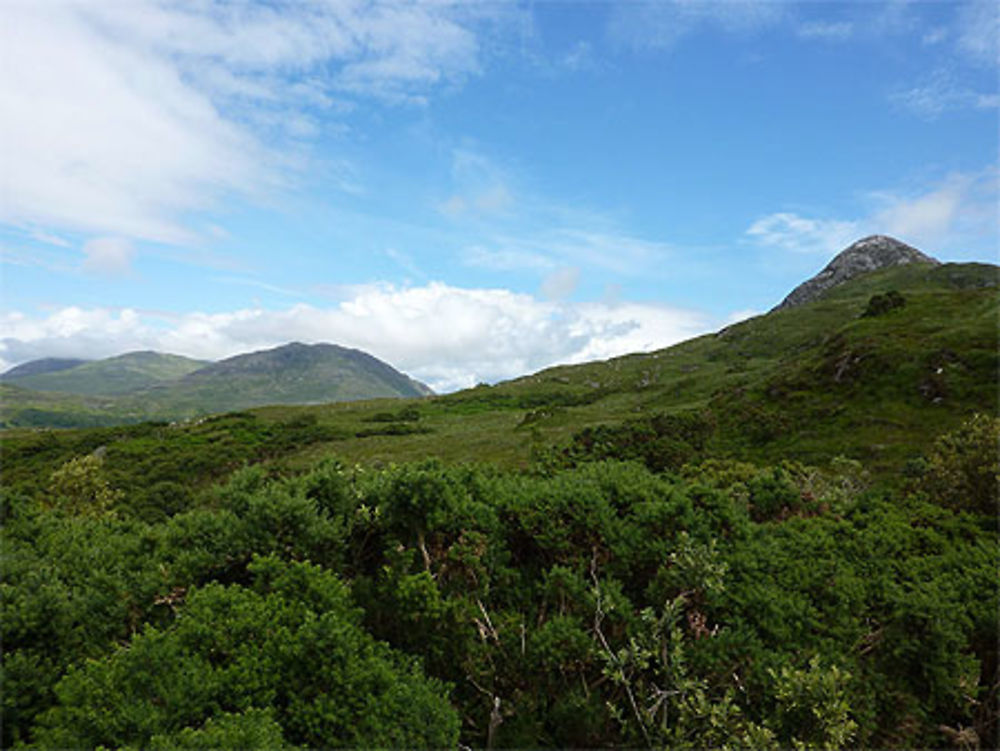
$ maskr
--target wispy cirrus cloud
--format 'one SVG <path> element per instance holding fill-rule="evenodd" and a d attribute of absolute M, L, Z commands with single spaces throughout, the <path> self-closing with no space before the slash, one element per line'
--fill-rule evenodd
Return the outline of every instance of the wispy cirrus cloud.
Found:
<path fill-rule="evenodd" d="M 1000 66 L 1000 7 L 991 0 L 975 0 L 961 6 L 958 15 L 956 41 L 958 51 L 977 63 L 989 66 Z"/>
<path fill-rule="evenodd" d="M 800 24 L 796 33 L 802 39 L 815 39 L 831 41 L 842 41 L 852 38 L 856 32 L 853 22 L 843 21 L 811 21 Z"/>
<path fill-rule="evenodd" d="M 105 275 L 118 276 L 129 274 L 132 270 L 132 262 L 135 255 L 135 246 L 128 238 L 112 237 L 97 237 L 84 244 L 83 251 L 85 258 L 82 265 L 83 269 L 87 271 Z"/>
<path fill-rule="evenodd" d="M 672 247 L 665 243 L 643 239 L 626 232 L 605 227 L 594 228 L 590 219 L 581 215 L 578 223 L 570 227 L 558 227 L 513 235 L 495 235 L 486 243 L 470 247 L 462 260 L 468 265 L 497 270 L 514 271 L 518 270 L 551 272 L 555 269 L 569 265 L 587 270 L 625 277 L 658 275 L 674 252 Z"/>
<path fill-rule="evenodd" d="M 550 276 L 558 270 L 572 268 L 583 274 L 595 272 L 627 277 L 657 275 L 674 251 L 668 243 L 643 238 L 623 227 L 614 217 L 580 206 L 570 206 L 523 187 L 529 182 L 515 170 L 499 164 L 484 153 L 471 148 L 455 149 L 452 155 L 452 193 L 448 199 L 438 204 L 439 212 L 457 224 L 474 230 L 476 240 L 465 247 L 460 260 L 466 266 L 496 271 L 525 271 Z"/>
<path fill-rule="evenodd" d="M 973 109 L 987 110 L 1000 108 L 1000 93 L 977 91 L 961 82 L 956 75 L 945 69 L 938 69 L 917 86 L 898 89 L 890 94 L 890 101 L 897 106 L 927 120 L 934 120 L 950 110 Z"/>
<path fill-rule="evenodd" d="M 322 307 L 300 304 L 281 310 L 243 309 L 211 314 L 194 312 L 170 317 L 131 309 L 66 307 L 40 316 L 15 312 L 0 316 L 0 368 L 44 356 L 102 357 L 138 349 L 153 349 L 212 360 L 297 340 L 307 342 L 331 341 L 368 351 L 442 392 L 521 375 L 559 363 L 577 362 L 660 348 L 707 331 L 713 322 L 700 312 L 655 304 L 568 303 L 543 300 L 505 290 L 460 288 L 436 282 L 417 287 L 379 285 L 355 288 L 338 305 Z"/>
<path fill-rule="evenodd" d="M 746 235 L 757 244 L 786 251 L 829 255 L 838 251 L 860 236 L 863 227 L 860 222 L 823 218 L 815 218 L 805 217 L 793 212 L 778 212 L 756 219 L 746 231 Z"/>
<path fill-rule="evenodd" d="M 300 151 L 326 121 L 343 116 L 361 101 L 418 102 L 437 86 L 461 81 L 479 69 L 476 8 L 452 3 L 325 2 L 231 3 L 220 0 L 183 4 L 136 0 L 125 3 L 84 3 L 62 0 L 41 3 L 13 0 L 0 6 L 0 44 L 5 70 L 0 79 L 0 141 L 9 188 L 0 204 L 0 222 L 14 226 L 178 244 L 192 243 L 200 233 L 187 218 L 232 196 L 258 198 L 282 186 L 300 161 Z"/>
<path fill-rule="evenodd" d="M 665 0 L 658 2 L 643 2 L 615 4 L 609 25 L 609 33 L 613 41 L 641 50 L 658 50 L 670 48 L 686 35 L 705 28 L 722 30 L 731 33 L 748 33 L 776 24 L 786 17 L 787 9 L 783 4 L 761 0 L 738 0 L 734 2 L 711 0 Z"/>
<path fill-rule="evenodd" d="M 794 252 L 832 255 L 863 236 L 871 234 L 889 234 L 933 253 L 938 249 L 966 252 L 996 248 L 999 239 L 996 217 L 996 204 L 998 196 L 998 174 L 994 167 L 975 174 L 953 174 L 934 184 L 924 185 L 922 189 L 869 191 L 863 198 L 867 211 L 857 218 L 807 217 L 795 212 L 778 212 L 756 219 L 746 231 L 746 238 L 761 246 Z"/>

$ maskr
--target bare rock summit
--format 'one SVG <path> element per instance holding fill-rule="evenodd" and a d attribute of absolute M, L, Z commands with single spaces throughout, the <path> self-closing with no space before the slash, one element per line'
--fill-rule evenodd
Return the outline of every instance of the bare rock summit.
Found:
<path fill-rule="evenodd" d="M 939 261 L 900 241 L 884 235 L 872 235 L 857 241 L 838 254 L 825 268 L 813 277 L 796 287 L 774 310 L 778 310 L 796 306 L 811 302 L 819 298 L 828 290 L 857 276 L 892 266 L 914 263 L 924 263 L 939 266 Z"/>

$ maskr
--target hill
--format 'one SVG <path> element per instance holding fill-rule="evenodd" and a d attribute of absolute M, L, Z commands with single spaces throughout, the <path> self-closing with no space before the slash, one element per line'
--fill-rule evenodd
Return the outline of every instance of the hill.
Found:
<path fill-rule="evenodd" d="M 242 419 L 273 426 L 307 419 L 328 437 L 291 448 L 281 461 L 304 464 L 332 452 L 350 461 L 379 464 L 434 456 L 450 462 L 485 461 L 504 466 L 525 467 L 543 457 L 562 463 L 593 455 L 639 459 L 658 469 L 709 456 L 759 461 L 790 459 L 822 464 L 839 455 L 864 462 L 873 473 L 893 474 L 921 453 L 938 434 L 955 428 L 973 412 L 996 412 L 998 269 L 993 265 L 912 263 L 863 274 L 831 289 L 816 301 L 779 310 L 660 351 L 571 366 L 560 366 L 508 382 L 415 401 L 364 401 L 258 408 Z M 236 358 L 187 376 L 180 383 L 115 402 L 112 408 L 129 421 L 150 414 L 247 409 L 257 394 L 318 401 L 315 378 L 281 380 L 277 361 L 337 352 L 291 345 L 260 357 Z M 873 298 L 882 297 L 895 290 L 905 303 L 878 315 L 865 315 Z M 323 373 L 326 366 L 315 364 L 303 372 Z"/>
<path fill-rule="evenodd" d="M 438 397 L 267 407 L 189 420 L 59 431 L 14 430 L 3 433 L 0 543 L 4 546 L 3 747 L 260 747 L 687 748 L 973 748 L 990 745 L 998 730 L 997 445 L 1000 435 L 996 407 L 998 268 L 990 265 L 914 263 L 863 273 L 798 304 L 658 352 L 548 370 L 513 381 Z M 337 352 L 294 345 L 212 366 L 181 380 L 247 384 L 320 368 Z M 2 383 L 5 400 L 24 391 Z M 103 399 L 47 393 L 48 399 Z"/>
<path fill-rule="evenodd" d="M 178 379 L 205 366 L 206 362 L 181 356 L 148 351 L 138 351 L 96 361 L 78 361 L 76 366 L 39 371 L 40 364 L 48 361 L 34 361 L 15 368 L 4 375 L 4 381 L 20 387 L 37 391 L 54 392 L 91 396 L 118 396 Z"/>
<path fill-rule="evenodd" d="M 432 393 L 430 389 L 367 353 L 330 344 L 307 345 L 299 343 L 291 343 L 274 349 L 235 356 L 201 368 L 174 382 L 144 391 L 123 402 L 130 405 L 147 404 L 153 411 L 177 417 L 244 409 L 269 404 L 311 404 L 379 398 L 420 397 Z"/>
<path fill-rule="evenodd" d="M 65 370 L 8 379 L 4 384 L 18 389 L 2 401 L 2 424 L 8 427 L 27 426 L 68 427 L 137 422 L 143 419 L 177 419 L 272 404 L 307 404 L 388 397 L 419 397 L 432 393 L 430 389 L 364 352 L 328 344 L 307 345 L 294 343 L 270 350 L 239 355 L 214 363 L 152 352 L 139 352 L 87 363 Z"/>
<path fill-rule="evenodd" d="M 8 380 L 48 373 L 53 373 L 77 367 L 90 361 L 82 359 L 60 358 L 45 358 L 37 360 L 30 361 L 14 367 L 0 375 L 0 380 Z"/>
<path fill-rule="evenodd" d="M 375 436 L 367 435 L 368 420 L 386 409 L 378 404 L 333 405 L 305 410 L 266 409 L 254 413 L 267 420 L 307 414 L 351 437 L 307 451 L 305 458 L 332 451 L 351 461 L 383 463 L 434 456 L 450 461 L 491 461 L 508 466 L 525 466 L 546 452 L 565 459 L 582 453 L 638 458 L 660 468 L 710 456 L 769 462 L 783 458 L 823 463 L 838 455 L 862 461 L 875 473 L 895 472 L 921 453 L 939 433 L 953 429 L 972 413 L 995 414 L 999 304 L 998 267 L 985 264 L 914 264 L 867 273 L 832 289 L 815 302 L 776 311 L 663 350 L 579 365 L 554 367 L 513 381 L 432 398 L 415 405 L 424 432 Z M 872 300 L 895 290 L 905 303 L 880 315 L 866 315 Z"/>
<path fill-rule="evenodd" d="M 822 270 L 815 276 L 796 287 L 775 309 L 780 309 L 799 305 L 819 299 L 826 291 L 859 275 L 889 267 L 911 263 L 929 264 L 938 265 L 939 261 L 896 239 L 882 235 L 873 235 L 857 241 L 841 252 Z"/>

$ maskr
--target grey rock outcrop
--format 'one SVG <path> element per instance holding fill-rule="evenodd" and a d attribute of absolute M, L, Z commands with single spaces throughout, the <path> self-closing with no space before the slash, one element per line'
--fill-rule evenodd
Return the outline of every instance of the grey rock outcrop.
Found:
<path fill-rule="evenodd" d="M 818 274 L 796 287 L 774 310 L 779 310 L 811 302 L 822 296 L 826 291 L 859 275 L 892 266 L 914 263 L 922 263 L 940 265 L 939 261 L 900 241 L 884 235 L 873 235 L 857 241 L 841 252 Z"/>

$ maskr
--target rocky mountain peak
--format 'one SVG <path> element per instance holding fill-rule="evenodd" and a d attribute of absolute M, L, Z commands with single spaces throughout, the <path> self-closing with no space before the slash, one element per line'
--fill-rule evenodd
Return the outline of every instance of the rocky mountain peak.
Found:
<path fill-rule="evenodd" d="M 858 240 L 842 251 L 818 274 L 796 287 L 774 310 L 792 307 L 810 302 L 817 299 L 829 289 L 860 275 L 892 266 L 914 263 L 923 263 L 939 265 L 939 261 L 894 238 L 883 235 L 873 235 Z"/>

